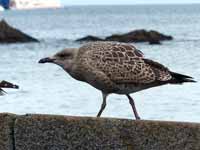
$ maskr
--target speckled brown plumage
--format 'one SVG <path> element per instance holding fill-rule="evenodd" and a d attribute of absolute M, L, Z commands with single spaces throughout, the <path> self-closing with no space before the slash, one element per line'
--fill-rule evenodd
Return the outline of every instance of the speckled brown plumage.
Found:
<path fill-rule="evenodd" d="M 161 64 L 152 60 L 145 58 L 142 52 L 136 49 L 133 45 L 129 44 L 122 43 L 108 42 L 92 42 L 84 45 L 78 49 L 64 49 L 63 51 L 59 52 L 52 57 L 48 58 L 41 59 L 39 63 L 52 62 L 61 66 L 65 70 L 73 77 L 78 80 L 83 81 L 88 83 L 94 87 L 102 91 L 103 95 L 103 103 L 100 111 L 97 116 L 100 116 L 104 109 L 106 105 L 106 99 L 108 95 L 112 93 L 121 94 L 125 94 L 128 98 L 131 105 L 133 109 L 136 119 L 139 119 L 133 100 L 129 94 L 149 88 L 169 83 L 176 84 L 180 84 L 184 82 L 195 82 L 188 76 L 172 72 L 167 68 Z"/>
<path fill-rule="evenodd" d="M 93 78 L 99 75 L 100 71 L 102 75 L 102 79 L 105 78 L 105 82 L 109 82 L 102 86 L 105 86 L 100 88 L 97 84 L 97 88 L 108 93 L 128 94 L 134 92 L 150 87 L 149 83 L 153 86 L 157 85 L 158 83 L 162 84 L 166 81 L 170 81 L 172 78 L 168 69 L 162 65 L 149 59 L 145 59 L 141 51 L 137 50 L 133 45 L 121 43 L 101 42 L 95 43 L 90 43 L 80 48 L 78 56 L 79 62 L 77 59 L 78 65 L 82 68 L 80 72 L 84 72 L 86 75 L 90 74 L 90 68 L 94 71 L 98 72 L 96 75 L 95 72 Z M 86 81 L 91 80 L 86 77 Z M 91 83 L 94 84 L 96 83 Z"/>

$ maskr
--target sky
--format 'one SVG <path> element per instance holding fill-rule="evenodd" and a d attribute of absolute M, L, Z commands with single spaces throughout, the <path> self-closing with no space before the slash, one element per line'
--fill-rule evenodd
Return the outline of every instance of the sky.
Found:
<path fill-rule="evenodd" d="M 172 4 L 176 3 L 180 4 L 189 3 L 200 3 L 200 0 L 61 0 L 64 5 L 96 5 L 101 4 L 99 5 L 108 4 L 117 4 L 115 5 L 120 4 L 167 4 L 172 3 Z"/>

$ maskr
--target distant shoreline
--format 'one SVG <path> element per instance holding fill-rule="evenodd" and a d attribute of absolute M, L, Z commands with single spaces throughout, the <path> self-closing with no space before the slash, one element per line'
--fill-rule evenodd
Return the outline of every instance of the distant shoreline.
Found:
<path fill-rule="evenodd" d="M 141 3 L 135 4 L 74 4 L 64 5 L 64 8 L 68 7 L 85 6 L 94 6 L 96 7 L 101 6 L 99 7 L 104 6 L 166 6 L 177 5 L 181 5 L 179 6 L 184 5 L 182 6 L 189 5 L 200 5 L 200 1 L 199 3 L 155 3 L 143 4 L 145 3 L 141 4 L 143 3 L 139 4 Z"/>

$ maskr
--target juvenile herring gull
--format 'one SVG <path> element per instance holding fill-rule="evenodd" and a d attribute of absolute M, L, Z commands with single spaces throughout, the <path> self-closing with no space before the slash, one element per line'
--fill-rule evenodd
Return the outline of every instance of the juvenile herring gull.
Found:
<path fill-rule="evenodd" d="M 138 50 L 132 45 L 123 43 L 105 42 L 95 42 L 86 44 L 79 48 L 67 48 L 55 54 L 54 56 L 41 59 L 38 63 L 52 63 L 56 64 L 60 66 L 74 78 L 81 81 L 88 83 L 94 87 L 102 92 L 103 98 L 103 102 L 100 110 L 97 115 L 99 118 L 106 106 L 106 99 L 109 94 L 114 93 L 119 94 L 123 94 L 127 96 L 132 107 L 136 119 L 140 119 L 135 106 L 134 101 L 131 97 L 130 94 L 146 89 L 166 84 L 181 84 L 185 82 L 195 82 L 190 76 L 184 75 L 171 71 L 167 68 L 161 64 L 152 60 L 145 58 L 144 57 L 142 52 Z"/>
<path fill-rule="evenodd" d="M 1 88 L 11 88 L 18 89 L 19 87 L 19 86 L 11 83 L 3 80 L 4 81 L 0 81 L 0 95 L 2 95 L 6 92 Z"/>

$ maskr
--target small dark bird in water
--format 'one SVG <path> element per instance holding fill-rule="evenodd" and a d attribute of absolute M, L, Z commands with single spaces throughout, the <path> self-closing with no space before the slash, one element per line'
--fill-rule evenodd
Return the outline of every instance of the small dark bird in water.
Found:
<path fill-rule="evenodd" d="M 135 106 L 134 101 L 130 95 L 130 94 L 146 89 L 167 84 L 181 84 L 185 82 L 195 82 L 190 76 L 184 75 L 171 71 L 167 68 L 161 64 L 150 59 L 144 58 L 143 53 L 132 45 L 123 43 L 105 42 L 92 42 L 94 43 L 89 43 L 79 48 L 68 48 L 61 51 L 57 53 L 53 56 L 41 59 L 38 63 L 52 63 L 56 64 L 60 66 L 74 78 L 80 81 L 88 83 L 97 89 L 102 90 L 103 98 L 103 102 L 100 110 L 97 117 L 100 117 L 102 113 L 106 106 L 106 99 L 108 95 L 113 93 L 126 95 L 133 110 L 136 119 L 140 119 Z"/>
<path fill-rule="evenodd" d="M 19 86 L 11 83 L 3 80 L 4 81 L 0 81 L 0 95 L 4 95 L 2 94 L 7 93 L 1 88 L 11 88 L 18 89 L 19 87 Z"/>

